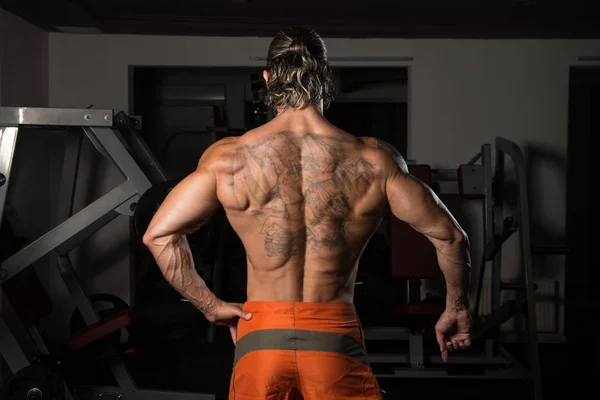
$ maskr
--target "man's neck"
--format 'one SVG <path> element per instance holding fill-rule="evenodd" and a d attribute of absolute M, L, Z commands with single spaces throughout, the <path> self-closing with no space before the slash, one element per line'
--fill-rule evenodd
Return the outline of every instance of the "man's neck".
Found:
<path fill-rule="evenodd" d="M 318 104 L 312 104 L 302 109 L 295 109 L 291 108 L 277 109 L 276 117 L 302 117 L 306 118 L 315 117 L 323 117 L 323 109 L 322 102 Z"/>

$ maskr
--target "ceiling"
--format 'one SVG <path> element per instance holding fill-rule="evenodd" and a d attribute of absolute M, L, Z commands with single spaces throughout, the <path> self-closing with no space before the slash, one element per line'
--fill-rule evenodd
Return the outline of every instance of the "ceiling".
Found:
<path fill-rule="evenodd" d="M 272 36 L 280 28 L 292 25 L 309 26 L 325 37 L 475 38 L 600 38 L 600 0 L 370 0 L 366 2 L 355 0 L 281 0 L 277 1 L 269 0 L 0 0 L 1 7 L 48 31 L 103 33 L 116 33 L 223 36 Z"/>

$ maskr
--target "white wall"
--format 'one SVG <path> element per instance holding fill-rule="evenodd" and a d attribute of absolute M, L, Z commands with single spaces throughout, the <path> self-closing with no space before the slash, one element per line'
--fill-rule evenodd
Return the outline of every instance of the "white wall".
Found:
<path fill-rule="evenodd" d="M 328 39 L 327 44 L 331 57 L 412 56 L 414 61 L 407 63 L 342 62 L 332 66 L 410 66 L 409 96 L 410 102 L 408 157 L 441 168 L 453 168 L 467 161 L 478 152 L 482 143 L 490 142 L 498 135 L 517 141 L 525 150 L 529 146 L 538 146 L 566 158 L 568 87 L 569 66 L 576 64 L 576 56 L 594 54 L 600 46 L 600 41 L 534 40 L 412 40 L 390 39 Z M 100 107 L 128 110 L 130 102 L 129 66 L 263 66 L 261 61 L 253 61 L 250 57 L 265 56 L 269 42 L 268 38 L 179 37 L 116 35 L 77 35 L 52 33 L 50 37 L 49 64 L 49 104 L 53 107 L 85 107 L 90 104 Z M 544 230 L 563 235 L 565 224 L 565 174 L 549 163 L 542 162 L 532 167 L 532 212 L 534 221 L 544 224 Z M 123 252 L 123 258 L 103 267 L 106 271 L 94 286 L 119 294 L 126 293 L 128 262 Z M 94 240 L 94 248 L 101 252 L 127 240 L 127 221 L 115 222 Z M 473 203 L 462 210 L 461 222 L 465 223 L 474 245 L 474 265 L 479 257 L 480 241 L 479 206 Z M 507 279 L 517 274 L 516 242 L 512 240 L 504 258 Z M 553 259 L 535 267 L 544 274 L 558 277 L 562 276 L 562 259 Z M 96 173 L 98 190 L 106 190 L 118 182 Z"/>

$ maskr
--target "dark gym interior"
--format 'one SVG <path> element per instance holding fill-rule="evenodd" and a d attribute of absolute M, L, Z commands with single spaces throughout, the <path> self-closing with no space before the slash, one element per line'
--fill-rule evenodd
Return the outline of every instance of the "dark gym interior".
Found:
<path fill-rule="evenodd" d="M 600 352 L 596 344 L 600 304 L 594 290 L 598 276 L 589 252 L 592 133 L 600 130 L 600 7 L 591 1 L 528 0 L 494 1 L 481 5 L 471 1 L 384 2 L 356 5 L 338 1 L 322 4 L 306 0 L 301 8 L 284 2 L 246 0 L 217 2 L 61 0 L 3 0 L 0 9 L 0 400 L 166 399 L 228 399 L 235 347 L 227 328 L 213 324 L 169 283 L 141 239 L 155 211 L 172 187 L 194 171 L 206 150 L 220 139 L 243 135 L 277 117 L 266 104 L 263 74 L 269 42 L 280 29 L 296 24 L 317 30 L 328 47 L 336 98 L 322 113 L 332 124 L 356 137 L 373 137 L 390 143 L 405 158 L 409 172 L 432 189 L 466 231 L 471 245 L 470 310 L 473 320 L 472 347 L 442 363 L 433 328 L 445 307 L 445 285 L 433 245 L 413 228 L 387 212 L 361 255 L 354 290 L 354 305 L 363 328 L 369 362 L 385 398 L 541 400 L 579 396 L 600 376 Z M 247 301 L 247 260 L 245 248 L 220 208 L 188 239 L 197 272 L 220 300 L 236 303 Z"/>

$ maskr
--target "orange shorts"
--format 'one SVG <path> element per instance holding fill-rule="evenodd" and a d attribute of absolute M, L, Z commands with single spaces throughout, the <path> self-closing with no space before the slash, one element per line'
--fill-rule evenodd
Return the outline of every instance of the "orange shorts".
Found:
<path fill-rule="evenodd" d="M 368 364 L 362 328 L 353 305 L 347 304 L 317 303 L 249 302 L 244 305 L 244 310 L 253 314 L 251 321 L 239 321 L 234 365 L 229 394 L 229 400 L 242 400 L 259 399 L 280 400 L 303 399 L 307 400 L 348 399 L 382 399 L 382 394 L 376 379 Z"/>

